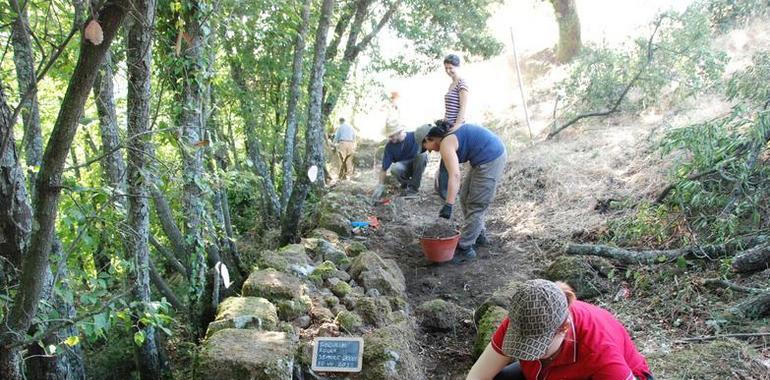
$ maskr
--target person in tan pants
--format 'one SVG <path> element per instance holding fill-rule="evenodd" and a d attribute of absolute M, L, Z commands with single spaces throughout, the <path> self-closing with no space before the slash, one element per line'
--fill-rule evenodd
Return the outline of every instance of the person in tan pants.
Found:
<path fill-rule="evenodd" d="M 355 129 L 343 118 L 339 119 L 340 124 L 335 133 L 333 141 L 336 148 L 337 155 L 340 160 L 340 166 L 339 179 L 346 179 L 348 175 L 352 175 L 354 167 L 354 156 L 356 148 L 356 134 Z"/>

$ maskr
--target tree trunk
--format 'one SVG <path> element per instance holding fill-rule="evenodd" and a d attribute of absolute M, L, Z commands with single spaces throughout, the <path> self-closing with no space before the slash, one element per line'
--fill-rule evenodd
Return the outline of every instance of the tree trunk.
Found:
<path fill-rule="evenodd" d="M 152 47 L 155 13 L 155 0 L 133 0 L 130 21 L 128 25 L 127 62 L 128 80 L 127 109 L 127 129 L 129 137 L 127 158 L 130 164 L 127 171 L 128 193 L 133 195 L 128 198 L 127 221 L 130 231 L 126 237 L 127 258 L 134 264 L 133 270 L 128 271 L 127 279 L 132 288 L 132 298 L 140 303 L 136 314 L 142 315 L 150 301 L 150 265 L 148 240 L 150 231 L 149 206 L 149 192 L 147 186 L 151 179 L 147 174 L 149 152 L 151 151 L 150 118 Z M 141 326 L 137 319 L 135 325 L 138 333 L 143 334 L 144 342 L 134 347 L 138 371 L 141 379 L 160 379 L 162 374 L 154 326 Z"/>
<path fill-rule="evenodd" d="M 231 76 L 233 80 L 240 92 L 238 98 L 245 124 L 246 144 L 247 152 L 250 159 L 254 166 L 255 172 L 260 179 L 263 186 L 262 193 L 269 206 L 266 210 L 268 213 L 268 219 L 279 219 L 281 214 L 281 208 L 280 201 L 271 178 L 270 171 L 262 153 L 262 148 L 257 135 L 257 121 L 255 118 L 256 113 L 253 109 L 252 99 L 249 95 L 249 90 L 246 84 L 240 64 L 230 61 Z"/>
<path fill-rule="evenodd" d="M 313 184 L 322 185 L 324 178 L 324 155 L 323 146 L 324 142 L 322 120 L 323 120 L 322 109 L 325 58 L 327 33 L 329 28 L 331 14 L 334 6 L 334 0 L 324 0 L 322 6 L 316 37 L 314 49 L 314 57 L 309 86 L 308 128 L 306 134 L 306 157 L 304 170 L 300 171 L 300 177 L 292 193 L 286 212 L 282 221 L 281 239 L 283 243 L 292 242 L 298 240 L 300 229 L 300 221 L 305 200 Z M 318 170 L 316 178 L 310 179 L 306 174 L 310 167 L 314 167 Z"/>
<path fill-rule="evenodd" d="M 17 12 L 18 16 L 12 24 L 12 42 L 14 53 L 13 57 L 16 70 L 19 92 L 19 96 L 23 98 L 26 93 L 31 92 L 31 94 L 22 105 L 22 117 L 24 129 L 24 134 L 22 142 L 27 167 L 33 168 L 40 165 L 42 158 L 42 140 L 36 83 L 37 79 L 34 66 L 35 60 L 30 35 L 29 24 L 26 7 L 20 8 L 17 0 L 9 0 L 10 7 Z M 36 169 L 29 169 L 29 181 L 34 184 Z"/>
<path fill-rule="evenodd" d="M 732 270 L 739 273 L 750 273 L 764 270 L 770 267 L 770 245 L 761 245 L 742 252 L 742 253 L 735 257 L 732 264 Z"/>
<path fill-rule="evenodd" d="M 117 191 L 125 192 L 126 172 L 125 162 L 121 153 L 121 145 L 118 130 L 116 109 L 115 107 L 112 63 L 112 54 L 108 51 L 98 73 L 93 87 L 93 91 L 99 117 L 102 147 L 102 154 L 107 156 L 100 161 L 107 183 Z M 120 197 L 119 202 L 124 203 L 124 197 Z"/>
<path fill-rule="evenodd" d="M 79 57 L 70 80 L 43 156 L 41 167 L 36 180 L 36 190 L 33 229 L 30 247 L 24 258 L 20 286 L 10 310 L 0 325 L 0 379 L 19 379 L 18 347 L 36 314 L 42 291 L 42 279 L 49 262 L 49 255 L 53 239 L 63 168 L 87 98 L 99 66 L 116 33 L 124 18 L 128 1 L 116 1 L 105 4 L 97 13 L 103 32 L 103 43 L 96 45 L 81 39 Z"/>
<path fill-rule="evenodd" d="M 150 189 L 157 216 L 162 228 L 172 247 L 175 255 L 178 260 L 186 269 L 185 276 L 189 277 L 191 269 L 189 262 L 189 257 L 182 233 L 179 229 L 172 214 L 171 209 L 163 193 L 153 185 Z"/>
<path fill-rule="evenodd" d="M 738 315 L 744 318 L 755 319 L 759 319 L 764 317 L 770 315 L 770 292 L 766 292 L 752 297 L 742 302 L 730 309 L 733 314 Z"/>
<path fill-rule="evenodd" d="M 85 379 L 85 370 L 82 355 L 82 345 L 78 344 L 74 346 L 60 345 L 64 350 L 53 355 L 48 355 L 38 342 L 34 342 L 28 345 L 27 359 L 24 364 L 26 368 L 26 375 L 28 380 L 80 380 Z M 55 277 L 50 268 L 46 271 L 44 279 L 44 298 L 48 299 L 47 303 L 55 306 L 57 313 L 63 318 L 73 320 L 76 316 L 76 311 L 74 307 L 61 298 L 53 291 L 55 278 L 58 280 L 56 285 L 63 290 L 69 288 L 67 280 L 67 265 L 60 265 Z M 79 331 L 74 325 L 70 325 L 42 339 L 42 346 L 57 345 L 69 337 L 79 335 Z M 57 258 L 58 262 L 63 263 L 65 259 L 60 240 L 54 239 L 51 255 Z M 32 328 L 38 331 L 44 331 L 48 326 L 44 323 L 38 323 Z"/>
<path fill-rule="evenodd" d="M 351 26 L 342 60 L 339 63 L 332 65 L 333 69 L 334 80 L 329 81 L 324 93 L 323 113 L 324 117 L 322 125 L 326 125 L 328 120 L 337 103 L 343 88 L 349 77 L 351 67 L 361 52 L 368 47 L 372 40 L 392 18 L 396 13 L 401 2 L 399 1 L 393 1 L 370 33 L 366 34 L 360 41 L 358 39 L 367 15 L 370 13 L 369 7 L 373 2 L 370 0 L 358 0 L 355 6 L 355 14 Z M 336 45 L 334 47 L 336 51 Z"/>
<path fill-rule="evenodd" d="M 559 63 L 565 63 L 571 61 L 580 51 L 582 47 L 580 23 L 575 3 L 575 0 L 550 0 L 555 12 L 556 19 L 559 27 L 559 40 L 556 53 L 556 58 Z"/>
<path fill-rule="evenodd" d="M 5 95 L 0 85 L 0 141 L 7 139 L 11 140 L 5 152 L 0 152 L 0 255 L 6 260 L 0 260 L 1 276 L 0 283 L 7 286 L 19 276 L 23 257 L 29 246 L 29 239 L 32 228 L 32 211 L 26 189 L 24 172 L 18 159 L 11 121 L 11 111 L 6 102 Z"/>
<path fill-rule="evenodd" d="M 285 211 L 294 185 L 293 161 L 297 133 L 297 106 L 300 95 L 300 88 L 303 72 L 303 58 L 305 46 L 305 40 L 307 33 L 311 1 L 309 0 L 304 0 L 299 28 L 296 36 L 294 50 L 292 69 L 292 74 L 287 109 L 287 123 L 284 142 L 284 151 L 282 164 L 283 168 L 283 177 L 281 201 L 281 209 Z"/>

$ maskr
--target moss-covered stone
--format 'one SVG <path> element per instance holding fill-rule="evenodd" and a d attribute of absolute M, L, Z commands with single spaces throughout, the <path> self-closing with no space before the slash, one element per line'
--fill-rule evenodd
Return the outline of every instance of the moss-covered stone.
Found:
<path fill-rule="evenodd" d="M 330 261 L 325 261 L 314 268 L 313 272 L 308 276 L 309 279 L 317 283 L 323 282 L 323 281 L 333 276 L 337 269 L 336 265 Z"/>
<path fill-rule="evenodd" d="M 281 321 L 290 321 L 304 315 L 307 315 L 310 309 L 312 303 L 309 297 L 305 296 L 303 296 L 296 298 L 279 300 L 275 301 L 278 316 Z"/>
<path fill-rule="evenodd" d="M 357 314 L 353 312 L 349 311 L 342 311 L 337 314 L 335 319 L 335 323 L 337 323 L 341 331 L 348 333 L 355 333 L 360 331 L 363 326 L 363 321 L 361 317 Z"/>
<path fill-rule="evenodd" d="M 478 358 L 491 340 L 491 338 L 494 333 L 507 314 L 507 310 L 497 305 L 491 305 L 479 319 L 477 326 L 477 333 L 473 348 L 473 352 L 474 358 Z"/>
<path fill-rule="evenodd" d="M 270 250 L 262 251 L 256 264 L 261 268 L 272 268 L 284 272 L 304 272 L 308 266 L 308 258 L 304 246 L 300 244 L 291 244 L 281 248 L 277 251 Z"/>
<path fill-rule="evenodd" d="M 336 233 L 327 229 L 321 228 L 316 228 L 310 232 L 309 236 L 310 238 L 323 239 L 330 242 L 330 243 L 335 244 L 339 243 L 339 235 Z"/>
<path fill-rule="evenodd" d="M 332 287 L 332 291 L 336 296 L 341 298 L 344 297 L 352 291 L 352 288 L 348 283 L 340 281 Z"/>
<path fill-rule="evenodd" d="M 292 372 L 294 361 L 295 346 L 286 334 L 282 332 L 268 332 L 255 330 L 225 329 L 217 332 L 207 339 L 201 352 L 196 377 L 203 379 L 216 379 L 288 380 L 292 379 Z"/>
<path fill-rule="evenodd" d="M 519 281 L 512 281 L 505 286 L 497 290 L 476 309 L 474 313 L 474 321 L 478 326 L 481 318 L 485 315 L 488 309 L 497 306 L 506 309 L 510 306 L 511 298 L 513 294 L 523 283 Z"/>
<path fill-rule="evenodd" d="M 216 320 L 209 324 L 207 332 L 207 336 L 211 336 L 214 332 L 227 328 L 272 330 L 277 326 L 278 318 L 276 307 L 266 299 L 258 297 L 228 297 L 218 306 Z"/>
<path fill-rule="evenodd" d="M 338 305 L 340 301 L 338 297 L 334 296 L 325 296 L 323 299 L 325 305 L 330 308 Z"/>
<path fill-rule="evenodd" d="M 273 301 L 280 299 L 291 299 L 300 297 L 306 293 L 306 286 L 297 278 L 286 273 L 280 272 L 274 269 L 266 269 L 252 272 L 248 279 L 244 283 L 242 290 L 242 295 L 247 296 L 263 297 Z"/>
<path fill-rule="evenodd" d="M 368 380 L 392 380 L 415 379 L 424 379 L 428 378 L 422 371 L 416 353 L 412 351 L 412 347 L 417 347 L 415 336 L 415 327 L 407 321 L 402 321 L 372 331 L 364 335 L 363 369 L 361 373 L 351 375 L 351 379 Z"/>
<path fill-rule="evenodd" d="M 391 308 L 394 311 L 406 311 L 408 306 L 408 305 L 407 301 L 402 297 L 398 297 L 395 296 L 391 297 L 387 297 L 390 302 Z"/>
<path fill-rule="evenodd" d="M 394 296 L 404 296 L 406 289 L 405 280 L 403 274 L 395 261 L 388 259 L 383 259 L 378 255 L 371 251 L 366 251 L 354 259 L 351 265 L 349 272 L 356 281 L 367 289 L 372 288 L 377 288 L 381 295 Z"/>
<path fill-rule="evenodd" d="M 601 257 L 581 256 L 560 256 L 545 270 L 544 275 L 545 278 L 552 281 L 562 281 L 567 283 L 574 288 L 576 295 L 579 299 L 589 299 L 600 295 L 610 290 L 610 284 L 607 276 L 613 267 L 609 261 Z"/>
<path fill-rule="evenodd" d="M 339 213 L 331 211 L 321 212 L 318 222 L 319 228 L 327 229 L 343 237 L 347 237 L 351 236 L 351 225 L 350 220 L 343 215 Z"/>
<path fill-rule="evenodd" d="M 391 316 L 392 310 L 390 306 L 390 302 L 384 297 L 379 297 L 375 298 L 369 297 L 361 297 L 356 301 L 355 310 L 363 319 L 365 322 L 378 327 L 383 326 L 392 321 Z"/>
<path fill-rule="evenodd" d="M 354 258 L 361 254 L 362 253 L 368 250 L 368 248 L 361 242 L 357 241 L 353 241 L 348 245 L 346 250 L 348 257 Z"/>
<path fill-rule="evenodd" d="M 421 326 L 430 331 L 446 331 L 455 327 L 465 319 L 470 318 L 473 313 L 469 310 L 461 307 L 451 302 L 439 299 L 436 299 L 424 302 L 417 307 L 416 314 Z"/>

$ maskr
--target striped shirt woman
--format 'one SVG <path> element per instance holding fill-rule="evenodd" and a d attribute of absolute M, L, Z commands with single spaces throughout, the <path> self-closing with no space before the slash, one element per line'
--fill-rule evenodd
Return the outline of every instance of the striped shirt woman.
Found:
<path fill-rule="evenodd" d="M 465 114 L 467 101 L 468 87 L 465 81 L 459 75 L 460 60 L 458 56 L 451 54 L 444 59 L 444 67 L 446 72 L 452 80 L 448 90 L 444 97 L 445 103 L 445 112 L 444 119 L 452 125 L 454 129 L 462 125 L 465 121 Z"/>

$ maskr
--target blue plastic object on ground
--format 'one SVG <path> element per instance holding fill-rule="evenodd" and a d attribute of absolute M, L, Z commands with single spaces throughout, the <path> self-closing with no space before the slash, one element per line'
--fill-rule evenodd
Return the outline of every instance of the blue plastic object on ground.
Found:
<path fill-rule="evenodd" d="M 351 225 L 353 228 L 362 228 L 367 227 L 369 226 L 369 222 L 363 221 L 353 221 L 352 220 Z"/>

